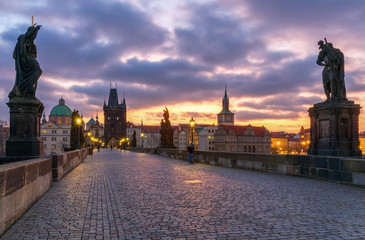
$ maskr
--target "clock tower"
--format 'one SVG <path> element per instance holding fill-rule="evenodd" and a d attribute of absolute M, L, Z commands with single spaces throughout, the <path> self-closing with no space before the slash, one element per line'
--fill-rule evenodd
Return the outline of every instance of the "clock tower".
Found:
<path fill-rule="evenodd" d="M 218 126 L 233 126 L 234 124 L 234 113 L 232 113 L 229 109 L 229 100 L 227 94 L 227 87 L 225 87 L 225 94 L 222 100 L 222 110 L 221 112 L 217 114 L 218 118 Z"/>

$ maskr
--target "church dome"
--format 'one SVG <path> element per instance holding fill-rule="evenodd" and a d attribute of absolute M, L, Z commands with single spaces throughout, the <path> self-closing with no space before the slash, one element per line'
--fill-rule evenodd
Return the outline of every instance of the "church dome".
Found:
<path fill-rule="evenodd" d="M 61 99 L 59 101 L 59 105 L 56 105 L 51 111 L 50 116 L 71 116 L 72 114 L 72 113 L 71 109 L 67 106 L 65 105 L 65 101 L 61 96 Z"/>

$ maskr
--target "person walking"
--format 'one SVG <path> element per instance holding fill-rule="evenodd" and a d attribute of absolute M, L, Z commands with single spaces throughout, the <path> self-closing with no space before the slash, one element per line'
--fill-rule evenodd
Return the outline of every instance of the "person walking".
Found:
<path fill-rule="evenodd" d="M 195 150 L 193 143 L 191 142 L 189 146 L 188 145 L 187 149 L 189 153 L 189 163 L 192 164 L 193 164 L 193 158 L 194 148 Z"/>

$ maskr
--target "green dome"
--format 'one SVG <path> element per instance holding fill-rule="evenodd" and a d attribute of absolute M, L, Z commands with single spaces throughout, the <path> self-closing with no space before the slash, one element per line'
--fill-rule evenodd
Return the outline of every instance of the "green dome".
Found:
<path fill-rule="evenodd" d="M 89 124 L 96 124 L 96 121 L 92 118 L 86 123 Z"/>
<path fill-rule="evenodd" d="M 62 97 L 59 101 L 59 105 L 55 106 L 51 111 L 50 116 L 71 116 L 72 114 L 72 113 L 71 109 L 67 106 L 65 105 L 65 101 Z"/>

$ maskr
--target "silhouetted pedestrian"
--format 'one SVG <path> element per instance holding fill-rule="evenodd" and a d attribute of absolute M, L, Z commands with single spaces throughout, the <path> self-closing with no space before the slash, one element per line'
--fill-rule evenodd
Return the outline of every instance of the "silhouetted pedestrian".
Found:
<path fill-rule="evenodd" d="M 189 153 L 189 163 L 192 164 L 193 164 L 193 153 L 195 148 L 194 147 L 193 143 L 191 142 L 189 146 L 188 145 L 187 149 Z"/>

